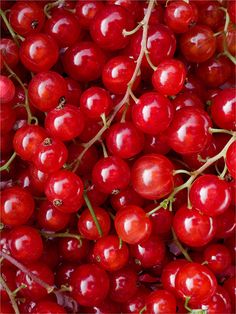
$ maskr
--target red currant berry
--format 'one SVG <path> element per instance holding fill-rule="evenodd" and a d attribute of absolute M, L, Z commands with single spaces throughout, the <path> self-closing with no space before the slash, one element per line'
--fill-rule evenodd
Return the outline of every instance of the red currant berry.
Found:
<path fill-rule="evenodd" d="M 75 238 L 69 237 L 64 237 L 60 239 L 59 244 L 59 253 L 63 260 L 70 262 L 76 262 L 76 263 L 84 261 L 87 255 L 88 255 L 89 247 L 89 242 L 85 239 L 78 241 L 80 240 Z"/>
<path fill-rule="evenodd" d="M 178 110 L 185 107 L 197 107 L 201 109 L 204 109 L 204 105 L 200 98 L 194 92 L 186 91 L 185 92 L 178 95 L 172 101 L 172 105 L 174 106 L 175 110 Z"/>
<path fill-rule="evenodd" d="M 210 27 L 211 29 L 216 30 L 221 26 L 224 24 L 224 12 L 225 11 L 221 10 L 221 4 L 217 2 L 213 1 L 205 1 L 201 7 L 199 7 L 199 18 L 198 22 L 201 24 L 204 24 Z"/>
<path fill-rule="evenodd" d="M 3 38 L 1 39 L 0 40 L 0 50 L 1 60 L 6 63 L 10 68 L 14 68 L 17 64 L 19 60 L 19 49 L 15 42 L 11 39 L 7 38 Z"/>
<path fill-rule="evenodd" d="M 1 104 L 4 104 L 12 101 L 15 95 L 15 87 L 12 81 L 6 76 L 0 75 L 0 100 Z"/>
<path fill-rule="evenodd" d="M 230 207 L 227 211 L 220 215 L 216 217 L 216 222 L 217 230 L 216 234 L 217 238 L 227 238 L 234 234 L 236 228 L 235 213 L 234 207 Z"/>
<path fill-rule="evenodd" d="M 158 154 L 165 155 L 170 151 L 170 147 L 168 145 L 164 134 L 155 135 L 147 134 L 145 136 L 144 152 L 147 154 Z"/>
<path fill-rule="evenodd" d="M 29 168 L 30 172 L 30 176 L 31 178 L 32 184 L 36 190 L 40 193 L 43 193 L 44 191 L 44 187 L 49 175 L 43 172 L 42 172 L 36 168 L 32 163 Z"/>
<path fill-rule="evenodd" d="M 75 80 L 71 78 L 67 77 L 65 79 L 67 86 L 66 102 L 69 104 L 76 106 L 79 106 L 79 104 L 81 93 L 81 87 L 79 83 Z"/>
<path fill-rule="evenodd" d="M 146 305 L 147 313 L 152 314 L 171 314 L 176 313 L 176 300 L 174 296 L 169 292 L 165 290 L 159 290 L 151 292 L 147 297 L 146 300 Z"/>
<path fill-rule="evenodd" d="M 207 246 L 205 250 L 204 251 L 204 261 L 208 262 L 207 263 L 207 266 L 213 273 L 218 274 L 222 273 L 225 270 L 230 266 L 231 262 L 231 257 L 230 252 L 226 246 L 219 244 L 214 244 Z"/>
<path fill-rule="evenodd" d="M 1 104 L 0 109 L 0 125 L 1 137 L 6 136 L 7 133 L 11 131 L 16 121 L 16 114 L 14 109 L 11 105 L 6 103 L 6 104 L 1 103 Z M 1 88 L 1 81 L 0 83 L 0 90 Z M 1 99 L 1 95 L 0 96 Z M 8 144 L 10 144 L 9 142 Z M 1 93 L 1 90 L 0 92 Z M 0 101 L 1 102 L 1 100 Z"/>
<path fill-rule="evenodd" d="M 78 21 L 79 25 L 83 28 L 89 28 L 95 16 L 104 6 L 104 4 L 103 3 L 99 1 L 89 0 L 85 0 L 81 2 L 79 1 L 77 2 L 75 8 L 75 14 L 78 19 Z"/>
<path fill-rule="evenodd" d="M 226 164 L 230 174 L 235 180 L 236 178 L 236 171 L 235 167 L 236 161 L 236 141 L 231 144 L 226 153 Z"/>
<path fill-rule="evenodd" d="M 123 206 L 130 205 L 135 205 L 139 207 L 142 207 L 144 203 L 144 199 L 137 193 L 134 191 L 132 187 L 126 187 L 128 188 L 124 189 L 118 193 L 111 196 L 110 200 L 112 207 L 113 208 L 117 211 L 123 208 Z"/>
<path fill-rule="evenodd" d="M 152 223 L 152 234 L 162 236 L 166 235 L 171 229 L 173 218 L 173 216 L 172 212 L 167 209 L 161 208 L 157 210 L 157 211 L 150 215 L 150 219 Z M 156 205 L 155 203 L 150 205 L 145 208 L 145 212 L 148 212 L 157 207 L 157 203 Z"/>
<path fill-rule="evenodd" d="M 124 313 L 138 313 L 143 309 L 145 305 L 145 301 L 150 292 L 146 287 L 142 286 L 140 286 L 134 296 L 133 296 L 127 301 L 123 303 L 122 304 L 122 309 Z"/>

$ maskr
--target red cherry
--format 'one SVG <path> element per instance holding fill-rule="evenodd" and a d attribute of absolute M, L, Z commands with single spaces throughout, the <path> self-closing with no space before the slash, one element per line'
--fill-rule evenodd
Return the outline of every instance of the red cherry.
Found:
<path fill-rule="evenodd" d="M 157 154 L 152 154 L 148 155 L 144 155 L 138 159 L 137 159 L 132 168 L 131 175 L 131 179 L 134 190 L 144 198 L 153 200 L 155 199 L 159 199 L 167 195 L 172 191 L 174 186 L 173 171 L 173 166 L 171 162 L 165 156 Z"/>
<path fill-rule="evenodd" d="M 141 96 L 136 104 L 132 108 L 132 119 L 134 123 L 142 132 L 154 135 L 158 134 L 166 130 L 169 126 L 173 118 L 173 113 L 174 113 L 172 105 L 170 101 L 166 98 L 160 94 L 155 92 L 148 92 L 150 93 L 145 93 Z"/>
<path fill-rule="evenodd" d="M 159 290 L 151 292 L 146 299 L 146 303 L 147 313 L 154 314 L 171 314 L 176 313 L 176 300 L 174 296 L 169 292 L 165 290 Z"/>
<path fill-rule="evenodd" d="M 123 30 L 129 31 L 134 28 L 134 22 L 132 17 L 126 9 L 120 6 L 113 5 L 109 5 L 104 7 L 100 9 L 94 18 L 91 23 L 90 30 L 91 35 L 93 39 L 101 48 L 114 51 L 120 49 L 124 48 L 127 44 L 129 40 L 129 37 L 123 34 Z"/>
<path fill-rule="evenodd" d="M 0 98 L 1 104 L 3 104 L 8 103 L 12 101 L 15 95 L 15 87 L 13 83 L 7 76 L 1 75 L 0 76 Z"/>
<path fill-rule="evenodd" d="M 93 306 L 97 305 L 103 301 L 106 297 L 108 293 L 109 287 L 109 278 L 105 271 L 98 266 L 93 264 L 83 264 L 76 269 L 73 273 L 71 278 L 72 294 L 73 298 L 80 304 L 84 306 Z"/>
<path fill-rule="evenodd" d="M 12 227 L 21 225 L 27 222 L 31 216 L 34 210 L 34 202 L 33 198 L 30 193 L 22 188 L 18 187 L 12 187 L 4 190 L 1 194 L 1 218 L 3 223 Z"/>
<path fill-rule="evenodd" d="M 11 39 L 7 38 L 4 38 L 0 39 L 0 50 L 1 60 L 7 63 L 7 64 L 10 68 L 14 68 L 18 63 L 19 59 L 19 49 L 15 42 Z"/>
<path fill-rule="evenodd" d="M 198 108 L 194 107 L 188 107 L 180 109 L 176 112 L 173 120 L 168 130 L 167 129 L 168 142 L 172 149 L 177 152 L 181 154 L 185 154 L 196 153 L 201 152 L 209 143 L 211 138 L 211 134 L 209 132 L 209 128 L 212 127 L 211 119 L 206 112 Z"/>
<path fill-rule="evenodd" d="M 211 217 L 201 214 L 198 210 L 194 209 L 188 209 L 187 206 L 183 206 L 179 209 L 178 209 L 174 217 L 173 223 L 173 227 L 176 234 L 179 240 L 184 243 L 192 247 L 199 247 L 204 245 L 210 242 L 214 237 L 216 233 L 216 224 L 215 220 Z"/>
<path fill-rule="evenodd" d="M 129 255 L 129 251 L 127 245 L 124 243 L 120 244 L 119 238 L 115 235 L 110 235 L 103 237 L 96 242 L 94 247 L 93 250 L 93 254 L 95 259 L 100 266 L 104 269 L 108 271 L 116 271 L 122 268 L 127 264 Z"/>
<path fill-rule="evenodd" d="M 204 214 L 208 215 L 213 217 L 223 213 L 227 210 L 231 202 L 231 195 L 229 185 L 223 180 L 214 175 L 204 175 L 197 178 L 193 183 L 190 189 L 189 195 L 192 206 Z"/>
<path fill-rule="evenodd" d="M 151 233 L 151 224 L 150 220 L 146 215 L 144 211 L 139 207 L 132 205 L 125 206 L 116 213 L 115 220 L 115 225 L 116 231 L 119 237 L 125 242 L 132 244 L 137 244 L 143 241 L 148 239 Z"/>
<path fill-rule="evenodd" d="M 180 61 L 175 59 L 172 59 L 168 60 L 162 61 L 154 72 L 152 78 L 152 83 L 155 89 L 162 94 L 168 96 L 175 95 L 179 93 L 183 87 L 185 78 L 186 78 L 186 70 L 184 64 Z"/>
<path fill-rule="evenodd" d="M 236 171 L 235 166 L 236 162 L 235 158 L 236 154 L 236 141 L 231 144 L 226 153 L 226 164 L 228 169 L 231 176 L 236 179 Z"/>
<path fill-rule="evenodd" d="M 25 263 L 34 262 L 38 260 L 42 254 L 43 250 L 43 244 L 42 239 L 37 229 L 27 226 L 18 226 L 11 230 L 9 234 L 9 247 L 11 255 L 18 260 L 23 262 Z"/>
<path fill-rule="evenodd" d="M 205 250 L 204 251 L 204 261 L 208 262 L 207 263 L 207 266 L 213 273 L 218 274 L 222 273 L 222 272 L 230 266 L 231 262 L 231 257 L 230 252 L 227 248 L 226 246 L 219 244 L 213 244 L 208 246 L 207 246 Z"/>
<path fill-rule="evenodd" d="M 43 71 L 47 71 L 57 62 L 59 54 L 58 47 L 55 41 L 51 37 L 47 35 L 42 33 L 34 34 L 28 36 L 22 43 L 20 47 L 20 59 L 24 66 L 29 70 L 38 73 Z"/>
<path fill-rule="evenodd" d="M 29 84 L 29 99 L 31 104 L 36 108 L 41 111 L 48 111 L 58 106 L 64 99 L 66 95 L 67 91 L 66 87 L 66 83 L 63 77 L 57 73 L 53 71 L 49 71 L 47 72 L 42 72 L 35 75 L 32 79 Z"/>
<path fill-rule="evenodd" d="M 177 274 L 176 279 L 176 289 L 180 297 L 184 299 L 188 296 L 190 298 L 190 302 L 193 303 L 206 302 L 212 297 L 216 290 L 217 284 L 216 279 L 213 273 L 205 266 L 201 265 L 197 263 L 188 263 L 181 267 Z"/>

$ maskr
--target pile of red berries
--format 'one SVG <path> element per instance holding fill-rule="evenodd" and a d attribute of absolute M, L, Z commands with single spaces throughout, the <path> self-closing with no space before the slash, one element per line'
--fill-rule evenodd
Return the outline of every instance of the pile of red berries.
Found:
<path fill-rule="evenodd" d="M 1 245 L 0 258 L 1 268 L 0 285 L 1 313 L 30 313 L 34 314 L 87 313 L 105 314 L 120 313 L 172 314 L 177 313 L 216 314 L 235 313 L 235 270 L 236 110 L 235 71 L 236 59 L 236 9 L 234 0 L 151 0 L 147 1 L 125 0 L 62 0 L 14 1 L 2 0 L 0 9 L 2 37 L 0 41 L 1 163 Z"/>

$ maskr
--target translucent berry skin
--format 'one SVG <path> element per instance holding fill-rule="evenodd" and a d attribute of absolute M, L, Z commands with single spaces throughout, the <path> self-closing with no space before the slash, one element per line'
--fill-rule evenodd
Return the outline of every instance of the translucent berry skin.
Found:
<path fill-rule="evenodd" d="M 43 252 L 43 242 L 41 237 L 37 229 L 27 226 L 20 226 L 16 227 L 10 231 L 8 240 L 10 252 L 13 257 L 20 261 L 24 263 L 29 263 L 37 261 L 39 259 Z"/>
<path fill-rule="evenodd" d="M 45 187 L 45 193 L 49 201 L 53 203 L 56 208 L 64 212 L 68 213 L 77 211 L 81 207 L 83 200 L 83 184 L 81 180 L 78 176 L 71 172 L 66 170 L 59 170 L 51 175 L 47 181 Z"/>
<path fill-rule="evenodd" d="M 90 28 L 90 32 L 93 39 L 101 48 L 113 51 L 124 48 L 128 44 L 129 38 L 122 33 L 124 29 L 128 31 L 133 29 L 134 25 L 134 22 L 132 17 L 127 10 L 120 6 L 113 5 L 109 5 L 104 7 L 97 13 L 92 22 Z"/>
<path fill-rule="evenodd" d="M 1 61 L 2 61 L 6 62 L 9 67 L 14 68 L 17 64 L 19 60 L 19 49 L 15 42 L 11 39 L 7 38 L 1 38 L 0 41 L 0 55 Z"/>
<path fill-rule="evenodd" d="M 32 79 L 29 84 L 29 88 L 28 90 L 30 103 L 36 108 L 41 111 L 48 111 L 57 107 L 66 95 L 67 91 L 66 83 L 63 77 L 57 73 L 53 71 L 47 71 L 49 72 L 44 72 L 36 74 Z"/>
<path fill-rule="evenodd" d="M 149 134 L 156 135 L 166 130 L 169 126 L 173 118 L 174 111 L 171 102 L 166 98 L 162 95 L 156 92 L 149 92 L 143 94 L 139 99 L 137 103 L 132 107 L 132 119 L 135 125 L 143 132 Z"/>
<path fill-rule="evenodd" d="M 72 293 L 71 293 L 73 297 L 77 302 L 83 306 L 95 306 L 102 302 L 106 297 L 108 293 L 109 289 L 109 278 L 105 271 L 98 266 L 94 264 L 83 264 L 76 269 L 72 275 L 70 283 L 72 287 Z"/>
<path fill-rule="evenodd" d="M 226 164 L 229 172 L 231 176 L 235 179 L 236 179 L 236 171 L 235 167 L 236 161 L 236 141 L 231 144 L 226 153 Z"/>
<path fill-rule="evenodd" d="M 52 173 L 58 170 L 64 165 L 66 161 L 68 156 L 68 152 L 66 146 L 60 141 L 56 139 L 51 139 L 47 138 L 41 143 L 40 143 L 35 153 L 33 161 L 34 165 L 41 171 L 45 173 Z"/>
<path fill-rule="evenodd" d="M 79 102 L 81 94 L 82 93 L 80 84 L 75 80 L 69 77 L 66 77 L 65 79 L 67 86 L 66 102 L 69 104 L 76 106 L 79 106 Z"/>
<path fill-rule="evenodd" d="M 144 144 L 144 136 L 132 123 L 128 122 L 122 123 L 116 123 L 111 126 L 108 131 L 106 138 L 106 144 L 108 149 L 112 154 L 121 158 L 125 159 L 133 157 L 139 153 L 140 153 L 143 148 Z"/>
<path fill-rule="evenodd" d="M 20 2 L 15 3 L 11 8 L 9 15 L 9 21 L 12 27 L 16 33 L 25 37 L 31 34 L 39 32 L 42 28 L 44 24 L 45 19 L 45 15 L 42 7 L 37 4 L 37 2 L 20 1 Z"/>
<path fill-rule="evenodd" d="M 21 45 L 20 50 L 20 59 L 23 64 L 28 70 L 36 73 L 40 72 L 47 71 L 57 62 L 59 54 L 59 50 L 57 45 L 55 41 L 49 36 L 45 34 L 40 33 L 34 34 L 28 36 Z"/>
<path fill-rule="evenodd" d="M 130 205 L 135 205 L 139 207 L 142 207 L 144 203 L 144 199 L 137 193 L 134 191 L 132 187 L 126 187 L 128 188 L 124 189 L 118 193 L 111 196 L 110 200 L 112 207 L 113 208 L 117 211 L 123 208 L 123 206 Z"/>
<path fill-rule="evenodd" d="M 93 255 L 99 266 L 108 271 L 116 271 L 122 268 L 127 264 L 129 256 L 129 251 L 127 246 L 124 242 L 120 247 L 120 242 L 118 237 L 115 235 L 109 235 L 105 237 L 103 237 L 96 242 L 94 247 L 93 250 Z"/>
<path fill-rule="evenodd" d="M 39 301 L 33 309 L 32 312 L 32 314 L 42 314 L 40 313 L 49 314 L 55 313 L 60 314 L 67 314 L 67 313 L 63 307 L 59 305 L 55 302 L 49 301 Z"/>
<path fill-rule="evenodd" d="M 78 18 L 78 22 L 81 27 L 86 29 L 90 27 L 91 23 L 93 20 L 95 16 L 104 6 L 103 2 L 90 0 L 86 0 L 82 2 L 77 2 L 75 8 L 75 14 L 77 17 Z"/>
<path fill-rule="evenodd" d="M 21 296 L 31 300 L 39 300 L 47 296 L 48 293 L 46 289 L 34 281 L 26 274 L 20 270 L 18 270 L 16 274 L 16 281 L 17 287 L 21 286 L 22 284 L 26 285 L 26 288 L 22 289 L 20 289 L 19 294 Z M 29 265 L 27 265 L 27 269 L 31 272 L 37 277 L 45 282 L 50 285 L 54 285 L 54 277 L 53 273 L 49 267 L 45 264 L 41 262 L 37 262 Z"/>
<path fill-rule="evenodd" d="M 77 227 L 79 233 L 89 240 L 97 240 L 101 237 L 94 222 L 92 215 L 91 216 L 90 212 L 88 208 L 84 210 L 79 218 Z M 111 225 L 110 217 L 106 210 L 102 208 L 95 206 L 93 208 L 94 211 L 102 231 L 102 236 L 106 236 L 109 233 Z"/>
<path fill-rule="evenodd" d="M 95 43 L 87 41 L 88 42 L 82 42 L 76 43 L 72 46 L 67 49 L 63 57 L 63 63 L 65 71 L 69 76 L 76 80 L 83 82 L 87 82 L 95 80 L 99 78 L 102 72 L 103 67 L 105 63 L 105 56 L 103 52 Z"/>
<path fill-rule="evenodd" d="M 74 106 L 70 105 L 59 107 L 52 110 L 48 113 L 45 119 L 45 127 L 48 133 L 53 137 L 58 139 L 62 141 L 67 141 L 72 140 L 81 134 L 84 128 L 85 124 L 85 120 L 83 115 L 80 109 Z"/>
<path fill-rule="evenodd" d="M 174 169 L 172 164 L 165 156 L 157 154 L 151 154 L 149 155 L 144 155 L 138 159 L 137 159 L 132 168 L 131 173 L 131 180 L 134 190 L 144 198 L 153 200 L 162 198 L 167 195 L 173 190 L 174 184 L 173 173 Z"/>
<path fill-rule="evenodd" d="M 125 93 L 127 89 L 127 85 L 131 79 L 133 75 L 136 66 L 134 61 L 128 57 L 126 56 L 118 56 L 109 60 L 105 65 L 103 69 L 102 76 L 103 83 L 108 90 L 115 94 L 125 94 Z M 134 91 L 137 87 L 140 81 L 140 75 L 137 75 L 137 77 L 133 85 L 133 89 Z"/>
<path fill-rule="evenodd" d="M 145 305 L 145 301 L 150 292 L 146 287 L 142 286 L 138 288 L 138 289 L 134 296 L 133 296 L 127 301 L 123 303 L 122 304 L 122 311 L 125 313 L 139 313 L 141 310 Z"/>
<path fill-rule="evenodd" d="M 12 187 L 4 190 L 1 194 L 1 218 L 3 223 L 12 227 L 20 225 L 26 223 L 31 216 L 34 210 L 34 202 L 33 198 L 30 193 L 22 188 L 18 187 Z"/>
<path fill-rule="evenodd" d="M 209 132 L 209 128 L 213 126 L 210 118 L 206 112 L 198 108 L 194 107 L 187 107 L 181 109 L 176 112 L 171 124 L 168 130 L 167 129 L 168 142 L 172 149 L 176 152 L 182 154 L 198 153 L 204 149 L 209 143 L 211 139 L 211 135 Z"/>
<path fill-rule="evenodd" d="M 43 172 L 42 172 L 36 168 L 32 163 L 29 168 L 31 179 L 32 183 L 35 188 L 39 193 L 43 193 L 44 191 L 44 187 L 49 175 Z"/>
<path fill-rule="evenodd" d="M 112 101 L 111 97 L 108 92 L 108 91 L 100 87 L 90 87 L 83 92 L 80 99 L 80 106 L 81 110 L 86 117 L 90 120 L 100 121 L 101 119 L 101 114 L 105 114 L 106 117 L 110 112 L 112 108 Z"/>
<path fill-rule="evenodd" d="M 175 99 L 172 100 L 172 105 L 174 106 L 175 110 L 178 110 L 185 107 L 197 107 L 201 109 L 204 109 L 204 105 L 203 103 L 196 93 L 190 91 L 186 91 L 176 96 Z"/>
<path fill-rule="evenodd" d="M 179 93 L 183 87 L 186 76 L 186 72 L 185 65 L 180 61 L 175 59 L 172 59 L 168 60 L 162 61 L 154 72 L 152 76 L 152 83 L 155 89 L 162 94 L 168 96 L 175 95 Z"/>
<path fill-rule="evenodd" d="M 137 244 L 143 241 L 148 239 L 151 233 L 152 226 L 150 219 L 146 215 L 146 214 L 140 207 L 132 205 L 127 205 L 118 211 L 115 217 L 115 225 L 116 231 L 119 237 L 125 242 L 132 244 Z"/>
<path fill-rule="evenodd" d="M 36 125 L 26 125 L 17 130 L 17 131 L 14 136 L 13 140 L 13 144 L 15 152 L 24 160 L 31 161 L 33 158 L 35 153 L 38 146 L 47 136 L 47 135 L 44 129 Z"/>
<path fill-rule="evenodd" d="M 174 1 L 170 3 L 169 2 L 165 10 L 164 17 L 165 23 L 176 33 L 183 33 L 187 32 L 189 28 L 193 26 L 197 21 L 198 17 L 198 13 L 197 8 L 196 8 L 194 3 L 188 3 L 181 1 Z"/>
<path fill-rule="evenodd" d="M 225 270 L 230 266 L 232 260 L 231 259 L 231 255 L 229 250 L 225 245 L 219 244 L 212 244 L 208 246 L 207 246 L 205 250 L 204 251 L 204 261 L 208 262 L 207 263 L 207 266 L 213 273 L 218 274 L 222 273 Z"/>
<path fill-rule="evenodd" d="M 173 219 L 173 215 L 172 212 L 163 208 L 161 208 L 149 216 L 152 223 L 152 234 L 155 235 L 164 236 L 168 234 L 170 232 L 172 224 Z M 145 208 L 145 212 L 149 212 L 150 211 L 158 206 L 158 204 L 153 203 L 146 207 Z"/>
<path fill-rule="evenodd" d="M 78 263 L 84 261 L 86 257 L 88 254 L 89 246 L 89 242 L 85 239 L 82 240 L 82 242 L 75 238 L 67 237 L 65 238 L 61 238 L 59 241 L 59 251 L 61 258 L 65 261 Z"/>
<path fill-rule="evenodd" d="M 60 9 L 56 9 L 53 13 L 50 19 L 47 19 L 47 20 L 44 27 L 44 32 L 52 37 L 57 43 L 59 47 L 70 47 L 80 39 L 81 31 L 79 26 L 79 22 L 75 15 L 70 12 L 66 10 Z"/>
<path fill-rule="evenodd" d="M 219 8 L 221 7 L 220 3 L 214 1 L 211 1 L 207 2 L 200 7 L 199 8 L 199 21 L 198 19 L 199 24 L 204 24 L 210 27 L 211 29 L 216 30 L 221 26 L 224 25 L 224 12 Z M 228 6 L 230 4 L 229 2 Z"/>
<path fill-rule="evenodd" d="M 146 299 L 146 303 L 147 313 L 152 314 L 171 314 L 176 313 L 176 300 L 174 296 L 169 292 L 165 290 L 159 290 L 151 292 Z"/>
<path fill-rule="evenodd" d="M 231 202 L 231 194 L 229 186 L 227 182 L 221 179 L 215 175 L 204 175 L 199 177 L 195 180 L 190 188 L 190 194 L 189 192 L 190 201 L 193 207 L 198 210 L 204 214 L 208 215 L 213 217 L 223 213 L 227 210 Z"/>
<path fill-rule="evenodd" d="M 95 165 L 92 171 L 92 178 L 93 182 L 98 188 L 100 190 L 105 193 L 110 194 L 115 190 L 123 189 L 127 187 L 130 181 L 130 170 L 128 164 L 120 158 L 114 156 L 110 156 L 105 158 L 100 159 Z"/>
<path fill-rule="evenodd" d="M 227 238 L 233 235 L 235 231 L 236 227 L 235 214 L 234 207 L 230 207 L 228 210 L 221 215 L 220 215 L 216 217 L 217 233 L 216 231 L 217 238 Z"/>
<path fill-rule="evenodd" d="M 210 106 L 212 118 L 215 124 L 219 127 L 225 129 L 232 130 L 236 130 L 236 121 L 235 116 L 236 104 L 235 93 L 236 89 L 234 88 L 228 88 L 230 89 L 226 89 L 219 92 L 218 95 L 213 98 L 211 108 Z"/>
<path fill-rule="evenodd" d="M 196 25 L 187 32 L 182 35 L 180 39 L 180 48 L 182 53 L 187 60 L 191 62 L 196 62 L 198 63 L 203 62 L 209 59 L 214 55 L 216 47 L 216 39 L 213 32 L 209 27 L 200 25 Z"/>
<path fill-rule="evenodd" d="M 0 76 L 0 98 L 1 104 L 3 104 L 8 103 L 12 101 L 15 95 L 15 87 L 13 83 L 7 76 L 1 75 Z"/>
<path fill-rule="evenodd" d="M 161 263 L 164 259 L 165 255 L 165 245 L 163 241 L 159 237 L 155 236 L 150 236 L 148 239 L 138 244 L 130 246 L 130 250 L 131 256 L 132 256 L 138 261 L 143 268 L 148 268 L 156 265 Z"/>
<path fill-rule="evenodd" d="M 211 217 L 201 214 L 198 210 L 194 209 L 188 209 L 187 206 L 183 206 L 179 209 L 178 209 L 174 217 L 173 223 L 173 227 L 176 234 L 179 240 L 185 244 L 194 247 L 200 247 L 210 242 L 214 237 L 216 233 L 216 224 L 215 220 Z"/>
<path fill-rule="evenodd" d="M 16 117 L 15 110 L 11 105 L 5 104 L 2 103 L 0 109 L 0 124 L 1 138 L 6 137 L 9 131 L 10 132 L 12 130 L 14 125 L 16 121 Z M 1 87 L 1 82 L 0 84 L 0 89 Z M 4 145 L 4 141 L 3 139 L 3 143 Z M 10 147 L 9 143 L 8 144 Z M 6 148 L 7 150 L 7 147 Z"/>
<path fill-rule="evenodd" d="M 56 231 L 54 232 L 64 229 L 68 224 L 70 219 L 70 215 L 62 212 L 55 208 L 52 203 L 51 203 L 47 201 L 43 201 L 40 205 L 37 214 L 37 221 L 42 228 L 49 231 Z"/>
<path fill-rule="evenodd" d="M 190 297 L 190 302 L 193 303 L 204 302 L 210 299 L 216 291 L 217 283 L 216 279 L 214 275 L 207 267 L 197 263 L 188 263 L 182 267 L 179 271 L 176 277 L 176 289 L 180 297 L 184 299 L 187 297 Z"/>

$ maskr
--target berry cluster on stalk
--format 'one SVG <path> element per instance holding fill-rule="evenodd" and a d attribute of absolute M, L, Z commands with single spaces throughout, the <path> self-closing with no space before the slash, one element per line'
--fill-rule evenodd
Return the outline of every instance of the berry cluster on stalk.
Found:
<path fill-rule="evenodd" d="M 235 290 L 236 124 L 236 100 L 235 77 L 236 55 L 236 29 L 235 0 L 218 1 L 200 0 L 103 0 L 10 1 L 2 0 L 0 7 L 1 30 L 0 49 L 0 100 L 1 104 L 0 145 L 1 198 L 0 251 L 0 312 L 20 314 L 139 313 L 154 314 L 183 313 L 202 314 L 235 313 Z"/>

